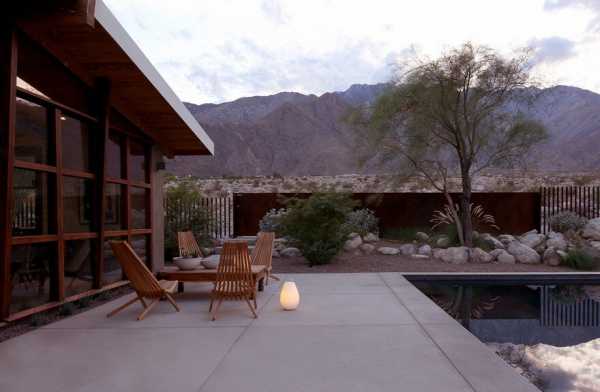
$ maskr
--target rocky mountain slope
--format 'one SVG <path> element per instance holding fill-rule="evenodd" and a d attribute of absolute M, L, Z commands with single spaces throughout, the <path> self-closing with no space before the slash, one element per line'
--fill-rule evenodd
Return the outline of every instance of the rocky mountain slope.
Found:
<path fill-rule="evenodd" d="M 384 84 L 371 85 L 354 85 L 344 92 L 326 93 L 320 96 L 284 92 L 269 96 L 248 97 L 222 104 L 186 105 L 215 142 L 215 157 L 179 157 L 168 162 L 168 170 L 174 174 L 185 175 L 190 174 L 201 177 L 213 176 L 298 175 L 334 175 L 356 173 L 378 174 L 378 169 L 359 167 L 356 154 L 355 133 L 342 119 L 353 106 L 372 103 L 385 88 Z M 600 95 L 574 87 L 559 86 L 542 90 L 529 110 L 548 127 L 550 138 L 547 143 L 537 148 L 531 158 L 531 168 L 545 172 L 566 171 L 600 171 Z"/>

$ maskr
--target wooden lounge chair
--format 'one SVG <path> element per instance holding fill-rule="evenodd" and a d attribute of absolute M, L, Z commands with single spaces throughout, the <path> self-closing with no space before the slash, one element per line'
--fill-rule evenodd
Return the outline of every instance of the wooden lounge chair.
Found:
<path fill-rule="evenodd" d="M 111 241 L 111 246 L 115 256 L 122 268 L 124 273 L 137 295 L 135 298 L 120 306 L 108 314 L 107 317 L 111 317 L 125 308 L 139 300 L 144 308 L 137 319 L 142 320 L 151 309 L 162 299 L 168 300 L 179 313 L 180 309 L 174 300 L 171 294 L 175 292 L 178 281 L 158 281 L 152 273 L 136 254 L 128 243 L 124 241 Z M 148 305 L 145 299 L 152 300 Z"/>
<path fill-rule="evenodd" d="M 255 248 L 253 249 L 251 257 L 253 265 L 264 265 L 266 269 L 266 275 L 265 284 L 269 284 L 268 283 L 269 278 L 279 281 L 280 279 L 276 276 L 272 274 L 272 258 L 275 235 L 273 232 L 259 232 Z"/>
<path fill-rule="evenodd" d="M 251 263 L 247 242 L 237 241 L 229 241 L 224 244 L 216 274 L 216 278 L 211 296 L 211 300 L 209 310 L 212 314 L 212 321 L 216 320 L 217 313 L 223 300 L 244 300 L 248 305 L 254 317 L 257 318 L 256 309 L 256 285 L 252 276 Z M 213 310 L 213 304 L 216 300 L 216 305 Z M 253 307 L 251 300 L 255 301 Z"/>
<path fill-rule="evenodd" d="M 181 257 L 205 257 L 199 246 L 196 240 L 192 231 L 187 231 L 185 232 L 178 232 L 177 234 L 179 251 Z"/>

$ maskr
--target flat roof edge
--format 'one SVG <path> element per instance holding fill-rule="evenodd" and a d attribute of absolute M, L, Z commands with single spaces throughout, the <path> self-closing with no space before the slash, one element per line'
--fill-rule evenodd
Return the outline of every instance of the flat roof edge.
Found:
<path fill-rule="evenodd" d="M 109 34 L 156 89 L 159 93 L 196 136 L 211 154 L 214 155 L 214 143 L 202 127 L 193 116 L 162 77 L 105 4 L 102 0 L 96 0 L 95 14 L 95 18 Z"/>

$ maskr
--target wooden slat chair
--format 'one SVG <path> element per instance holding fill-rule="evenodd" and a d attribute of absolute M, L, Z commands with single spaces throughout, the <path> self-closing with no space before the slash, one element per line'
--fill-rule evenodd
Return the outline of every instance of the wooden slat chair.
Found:
<path fill-rule="evenodd" d="M 248 246 L 247 242 L 237 241 L 227 241 L 224 245 L 218 266 L 214 286 L 211 297 L 209 312 L 212 312 L 212 320 L 215 321 L 220 306 L 223 300 L 244 300 L 249 306 L 254 318 L 257 318 L 256 309 L 256 285 L 253 279 L 251 267 L 251 260 L 248 250 Z M 216 305 L 213 310 L 213 304 L 216 300 Z M 254 300 L 254 306 L 252 305 L 251 300 Z"/>
<path fill-rule="evenodd" d="M 266 273 L 265 284 L 268 284 L 269 278 L 279 281 L 280 279 L 276 276 L 272 274 L 272 258 L 275 235 L 273 232 L 259 232 L 258 235 L 256 244 L 252 252 L 251 258 L 252 260 L 252 265 L 263 265 L 266 269 Z"/>
<path fill-rule="evenodd" d="M 199 246 L 196 240 L 192 231 L 186 231 L 184 232 L 178 232 L 177 234 L 179 251 L 181 257 L 205 257 Z"/>
<path fill-rule="evenodd" d="M 137 319 L 142 320 L 153 307 L 162 299 L 168 300 L 179 313 L 180 309 L 174 300 L 172 296 L 177 287 L 177 281 L 158 281 L 152 273 L 138 256 L 127 242 L 123 241 L 111 241 L 110 244 L 115 256 L 122 268 L 124 273 L 137 295 L 135 298 L 120 306 L 108 314 L 107 317 L 111 317 L 135 302 L 140 301 L 144 309 Z M 152 300 L 148 305 L 145 299 Z"/>

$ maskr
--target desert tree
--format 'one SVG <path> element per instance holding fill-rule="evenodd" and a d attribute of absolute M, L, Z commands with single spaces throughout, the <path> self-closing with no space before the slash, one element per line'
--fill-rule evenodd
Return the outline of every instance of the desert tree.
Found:
<path fill-rule="evenodd" d="M 460 47 L 450 50 L 433 60 L 413 59 L 413 63 L 391 81 L 388 88 L 371 107 L 357 110 L 348 118 L 360 129 L 359 145 L 370 161 L 375 160 L 389 169 L 401 170 L 402 174 L 422 177 L 434 188 L 444 194 L 456 224 L 460 242 L 467 246 L 472 246 L 473 221 L 471 215 L 472 182 L 475 177 L 487 169 L 513 167 L 524 162 L 531 147 L 545 139 L 548 133 L 542 124 L 527 116 L 526 106 L 534 99 L 537 93 L 530 70 L 530 52 L 525 50 L 511 57 L 505 57 L 488 47 L 465 43 Z M 451 181 L 454 177 L 460 180 L 459 202 L 456 207 L 451 195 Z"/>

